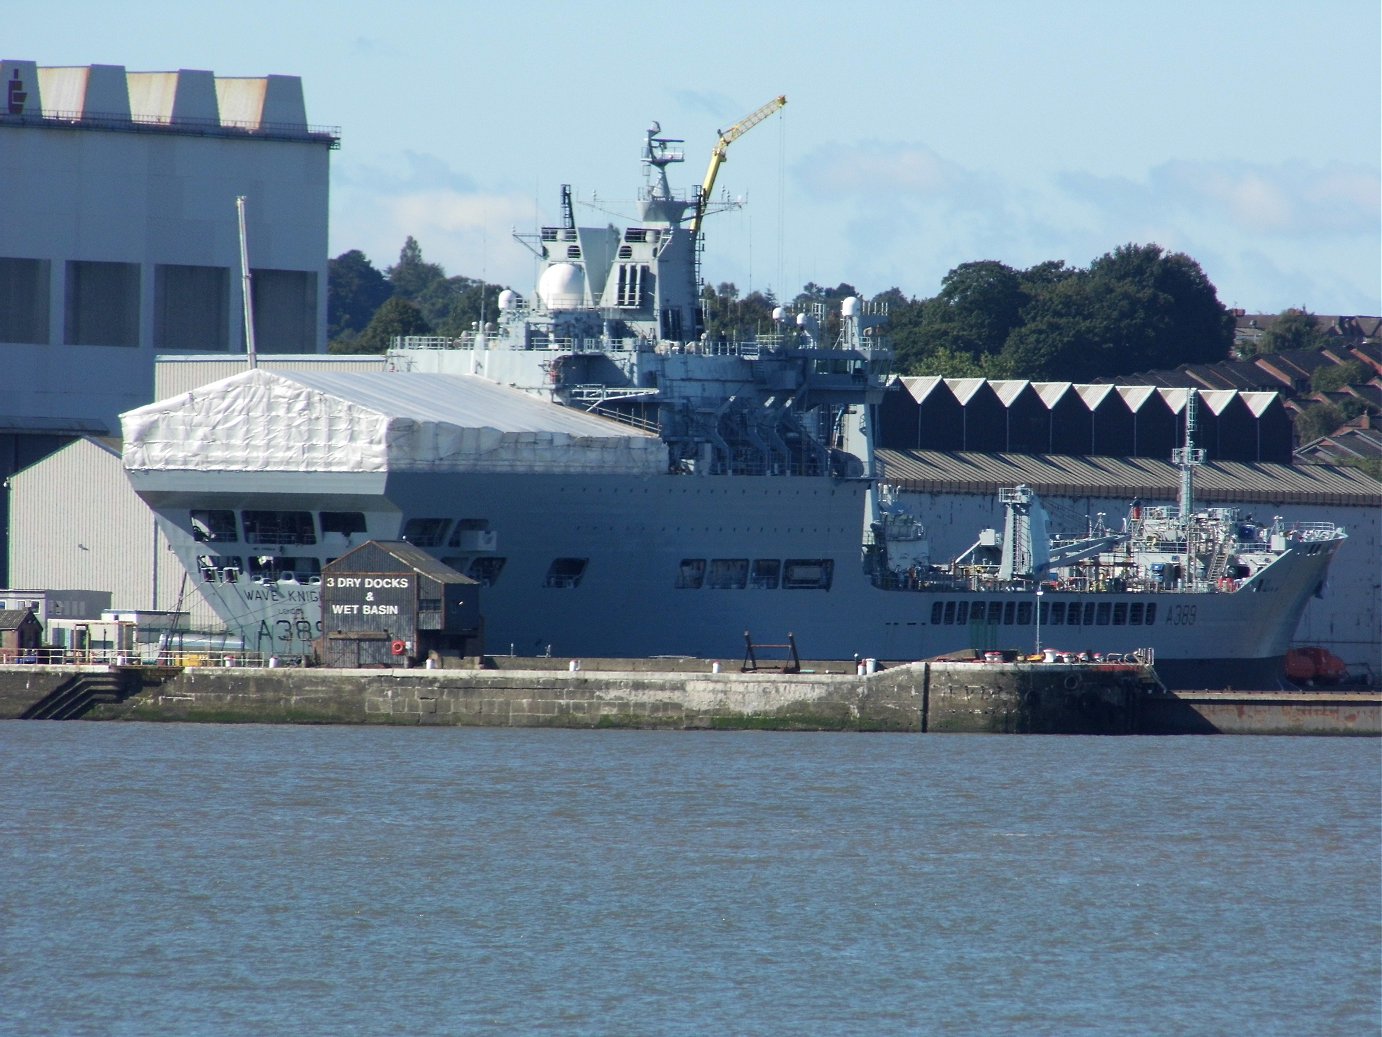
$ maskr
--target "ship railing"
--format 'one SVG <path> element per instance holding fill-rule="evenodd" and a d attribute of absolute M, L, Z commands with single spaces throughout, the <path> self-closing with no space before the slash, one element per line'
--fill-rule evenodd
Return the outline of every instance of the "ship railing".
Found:
<path fill-rule="evenodd" d="M 420 335 L 396 336 L 391 339 L 390 345 L 391 349 L 426 350 L 448 350 L 473 348 L 474 334 L 456 337 L 444 336 L 424 336 Z"/>
<path fill-rule="evenodd" d="M 1337 534 L 1337 527 L 1334 523 L 1319 521 L 1294 522 L 1288 529 L 1288 535 L 1293 532 L 1300 540 L 1311 541 L 1316 541 L 1333 539 Z"/>

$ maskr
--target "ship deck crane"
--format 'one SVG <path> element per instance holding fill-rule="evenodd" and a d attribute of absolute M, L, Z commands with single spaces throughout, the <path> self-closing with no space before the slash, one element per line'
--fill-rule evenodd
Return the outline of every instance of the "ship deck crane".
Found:
<path fill-rule="evenodd" d="M 709 165 L 696 204 L 695 214 L 690 228 L 692 240 L 697 240 L 720 165 L 725 161 L 729 144 L 748 130 L 781 109 L 787 102 L 785 95 L 780 95 L 757 109 L 726 130 L 720 132 L 718 141 L 713 149 Z"/>

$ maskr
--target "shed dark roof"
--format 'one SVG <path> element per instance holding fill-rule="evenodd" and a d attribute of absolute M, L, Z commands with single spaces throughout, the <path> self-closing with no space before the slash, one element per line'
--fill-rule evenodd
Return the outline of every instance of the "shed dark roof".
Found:
<path fill-rule="evenodd" d="M 372 540 L 347 552 L 330 565 L 334 567 L 350 559 L 352 555 L 374 551 L 382 552 L 392 557 L 408 568 L 442 583 L 453 584 L 470 584 L 478 582 L 442 562 L 426 551 L 406 541 Z"/>
<path fill-rule="evenodd" d="M 1175 500 L 1179 494 L 1180 471 L 1168 462 L 1151 459 L 1058 455 L 988 454 L 960 452 L 881 450 L 877 453 L 883 480 L 907 490 L 926 492 L 996 493 L 1000 487 L 1024 484 L 1043 495 L 1101 496 Z M 1359 470 L 1348 466 L 1226 462 L 1210 462 L 1196 470 L 1196 496 L 1216 504 L 1261 503 L 1323 505 L 1382 506 L 1382 483 Z"/>
<path fill-rule="evenodd" d="M 27 617 L 33 617 L 32 609 L 14 609 L 0 610 L 0 630 L 13 630 L 22 625 Z M 33 622 L 37 622 L 36 617 Z"/>

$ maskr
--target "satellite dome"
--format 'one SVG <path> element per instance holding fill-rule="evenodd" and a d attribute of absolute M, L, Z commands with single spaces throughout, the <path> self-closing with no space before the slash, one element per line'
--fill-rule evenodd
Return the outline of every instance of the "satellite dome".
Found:
<path fill-rule="evenodd" d="M 506 289 L 498 294 L 498 306 L 501 311 L 507 311 L 515 308 L 517 301 L 517 293 L 510 289 Z"/>
<path fill-rule="evenodd" d="M 585 277 L 581 267 L 571 263 L 555 263 L 548 267 L 540 276 L 537 288 L 539 299 L 547 310 L 569 310 L 578 308 L 583 305 L 585 297 Z"/>
<path fill-rule="evenodd" d="M 778 306 L 773 309 L 772 314 L 772 319 L 776 322 L 782 322 L 786 316 L 786 312 L 785 308 Z"/>
<path fill-rule="evenodd" d="M 860 303 L 858 298 L 854 296 L 849 296 L 842 300 L 841 307 L 841 311 L 843 316 L 848 318 L 857 316 L 859 311 Z"/>

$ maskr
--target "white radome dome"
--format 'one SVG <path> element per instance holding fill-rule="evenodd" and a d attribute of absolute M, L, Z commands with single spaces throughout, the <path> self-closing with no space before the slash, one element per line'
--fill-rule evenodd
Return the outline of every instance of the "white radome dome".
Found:
<path fill-rule="evenodd" d="M 843 316 L 849 318 L 857 316 L 859 312 L 860 303 L 858 298 L 854 296 L 850 296 L 841 301 L 841 311 Z"/>
<path fill-rule="evenodd" d="M 510 289 L 504 289 L 497 297 L 498 306 L 501 311 L 507 311 L 515 308 L 517 301 L 517 293 Z"/>
<path fill-rule="evenodd" d="M 585 278 L 583 270 L 580 266 L 570 263 L 557 263 L 548 267 L 540 276 L 537 288 L 539 299 L 547 310 L 567 310 L 579 308 L 584 303 L 585 293 Z"/>

